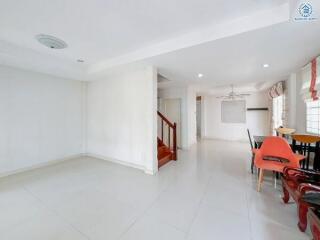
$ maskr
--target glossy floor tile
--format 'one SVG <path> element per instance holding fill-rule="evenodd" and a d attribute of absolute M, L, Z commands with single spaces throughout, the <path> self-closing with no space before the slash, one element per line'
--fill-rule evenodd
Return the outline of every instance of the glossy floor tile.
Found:
<path fill-rule="evenodd" d="M 227 240 L 231 239 L 268 240 L 287 239 L 298 240 L 311 239 L 308 234 L 300 233 L 297 227 L 297 217 L 295 203 L 284 205 L 281 200 L 280 181 L 276 190 L 271 175 L 264 181 L 261 194 L 256 192 L 257 176 L 250 173 L 250 155 L 249 144 L 214 140 L 206 140 L 200 142 L 189 150 L 179 152 L 179 160 L 162 167 L 156 176 L 149 176 L 138 170 L 97 159 L 85 157 L 68 161 L 55 165 L 0 179 L 0 224 L 1 240 L 33 239 L 68 240 L 142 240 L 146 239 L 165 240 L 201 240 L 212 239 Z"/>

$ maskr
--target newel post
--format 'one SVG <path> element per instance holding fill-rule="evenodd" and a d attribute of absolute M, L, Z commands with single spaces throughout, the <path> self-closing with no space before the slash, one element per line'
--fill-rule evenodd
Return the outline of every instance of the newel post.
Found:
<path fill-rule="evenodd" d="M 177 125 L 178 124 L 174 123 L 173 130 L 173 160 L 177 161 L 175 160 L 177 160 Z"/>

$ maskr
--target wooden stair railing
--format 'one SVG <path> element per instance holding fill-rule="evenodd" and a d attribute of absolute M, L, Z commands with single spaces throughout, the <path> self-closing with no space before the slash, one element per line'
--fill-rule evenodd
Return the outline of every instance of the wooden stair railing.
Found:
<path fill-rule="evenodd" d="M 175 123 L 170 122 L 165 116 L 158 111 L 157 113 L 159 118 L 160 118 L 160 136 L 158 136 L 158 141 L 160 141 L 162 145 L 164 145 L 168 147 L 172 153 L 172 157 L 171 160 L 177 160 L 177 124 Z M 165 137 L 165 130 L 166 132 L 167 133 Z M 168 139 L 163 139 L 166 137 Z M 171 134 L 172 132 L 172 136 Z"/>

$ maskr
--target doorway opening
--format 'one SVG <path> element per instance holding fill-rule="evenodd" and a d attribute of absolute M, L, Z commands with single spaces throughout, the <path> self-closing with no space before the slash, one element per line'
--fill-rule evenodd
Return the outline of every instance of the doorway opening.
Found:
<path fill-rule="evenodd" d="M 196 131 L 197 135 L 197 139 L 200 140 L 202 136 L 201 133 L 201 96 L 197 96 L 196 101 L 196 123 L 197 127 Z"/>

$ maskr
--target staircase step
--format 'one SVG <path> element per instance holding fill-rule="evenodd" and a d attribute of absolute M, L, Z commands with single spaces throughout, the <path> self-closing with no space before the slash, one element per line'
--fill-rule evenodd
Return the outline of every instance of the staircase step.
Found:
<path fill-rule="evenodd" d="M 172 160 L 172 154 L 171 152 L 167 154 L 168 155 L 163 156 L 160 158 L 158 158 L 158 166 L 159 168 Z"/>
<path fill-rule="evenodd" d="M 167 146 L 163 145 L 162 146 L 158 146 L 158 166 L 159 168 L 165 164 L 173 159 L 173 154 L 172 152 Z"/>
<path fill-rule="evenodd" d="M 157 140 L 158 144 L 158 147 L 165 146 L 163 142 L 158 138 L 158 142 Z"/>
<path fill-rule="evenodd" d="M 158 147 L 158 158 L 161 158 L 161 156 L 168 155 L 166 154 L 171 153 L 171 150 L 165 146 L 160 146 L 162 147 Z"/>

